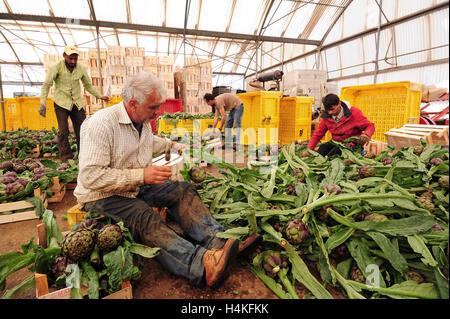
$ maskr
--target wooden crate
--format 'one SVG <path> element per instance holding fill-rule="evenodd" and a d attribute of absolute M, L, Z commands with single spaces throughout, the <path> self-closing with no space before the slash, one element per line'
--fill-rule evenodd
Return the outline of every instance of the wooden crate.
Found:
<path fill-rule="evenodd" d="M 388 144 L 385 142 L 371 140 L 369 143 L 364 146 L 364 149 L 369 152 L 373 154 L 378 155 L 382 152 L 388 149 Z"/>
<path fill-rule="evenodd" d="M 0 213 L 12 211 L 12 214 L 4 215 L 0 215 L 0 224 L 29 220 L 36 219 L 40 218 L 36 214 L 34 206 L 30 203 L 24 200 L 19 201 L 0 204 Z M 48 201 L 44 193 L 41 192 L 39 188 L 34 190 L 34 196 L 39 197 L 43 200 L 45 209 L 48 205 Z M 23 212 L 14 212 L 25 209 L 27 210 Z"/>
<path fill-rule="evenodd" d="M 65 195 L 66 191 L 66 185 L 62 184 L 59 183 L 59 179 L 56 175 L 53 179 L 53 185 L 49 188 L 54 194 L 52 197 L 48 198 L 48 202 L 51 203 L 57 203 L 61 202 Z"/>
<path fill-rule="evenodd" d="M 36 293 L 36 299 L 70 299 L 70 288 L 64 288 L 51 292 L 49 291 L 47 276 L 44 274 L 35 273 Z M 101 299 L 133 299 L 132 292 L 132 287 L 129 281 L 122 283 L 122 289 Z M 82 291 L 83 295 L 87 295 L 87 287 L 82 287 Z"/>
<path fill-rule="evenodd" d="M 449 126 L 445 125 L 429 125 L 411 124 L 407 124 L 400 128 L 402 130 L 410 132 L 423 133 L 429 133 L 429 136 L 430 144 L 449 144 Z"/>
<path fill-rule="evenodd" d="M 40 151 L 39 144 L 37 144 L 37 146 L 31 150 L 30 151 L 26 151 L 27 155 L 32 158 L 38 158 L 40 155 Z M 18 152 L 17 148 L 15 148 L 11 150 L 11 153 L 13 157 L 16 157 Z"/>
<path fill-rule="evenodd" d="M 391 145 L 395 147 L 395 151 L 397 151 L 404 147 L 408 147 L 418 145 L 421 143 L 421 136 L 392 132 L 388 131 L 385 135 L 388 145 Z"/>

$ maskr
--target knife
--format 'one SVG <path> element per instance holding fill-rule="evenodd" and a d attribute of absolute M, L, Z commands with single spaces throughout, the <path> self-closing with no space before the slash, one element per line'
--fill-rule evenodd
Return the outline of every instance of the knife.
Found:
<path fill-rule="evenodd" d="M 165 151 L 165 159 L 167 162 L 170 161 L 171 157 L 171 142 L 169 145 L 169 142 L 166 146 Z"/>

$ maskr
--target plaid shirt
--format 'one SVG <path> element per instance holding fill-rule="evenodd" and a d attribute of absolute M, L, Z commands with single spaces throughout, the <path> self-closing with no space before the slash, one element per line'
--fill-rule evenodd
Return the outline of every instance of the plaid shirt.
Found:
<path fill-rule="evenodd" d="M 61 61 L 51 66 L 47 74 L 41 89 L 40 103 L 45 105 L 48 97 L 48 93 L 54 82 L 55 86 L 54 101 L 57 105 L 70 111 L 75 104 L 80 111 L 84 106 L 84 105 L 81 93 L 80 80 L 87 91 L 98 99 L 102 97 L 93 87 L 86 70 L 83 66 L 78 63 L 71 73 L 67 68 L 63 59 Z"/>
<path fill-rule="evenodd" d="M 144 123 L 140 137 L 127 113 L 123 101 L 118 104 L 98 111 L 83 122 L 81 129 L 81 135 L 79 159 L 79 174 L 74 194 L 80 204 L 116 195 L 133 198 L 137 196 L 140 187 L 144 185 L 144 168 L 150 166 L 152 162 L 153 154 L 162 153 L 170 140 L 153 135 L 150 122 Z"/>

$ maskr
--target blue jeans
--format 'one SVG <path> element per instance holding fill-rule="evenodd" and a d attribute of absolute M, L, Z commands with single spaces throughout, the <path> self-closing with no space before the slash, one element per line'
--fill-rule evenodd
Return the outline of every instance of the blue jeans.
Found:
<path fill-rule="evenodd" d="M 226 240 L 215 237 L 217 233 L 226 230 L 212 216 L 208 208 L 201 200 L 195 188 L 188 182 L 168 181 L 160 185 L 153 184 L 142 186 L 136 199 L 117 196 L 113 196 L 84 204 L 84 211 L 95 212 L 110 217 L 116 222 L 123 221 L 124 225 L 129 229 L 136 241 L 148 246 L 160 248 L 160 252 L 155 258 L 165 268 L 172 273 L 188 280 L 190 284 L 197 286 L 204 286 L 204 273 L 203 256 L 206 251 L 212 248 L 221 249 Z M 187 235 L 187 239 L 180 236 L 168 226 L 151 207 L 167 207 L 177 223 L 181 226 Z"/>
<path fill-rule="evenodd" d="M 244 109 L 243 103 L 230 111 L 227 120 L 225 124 L 225 147 L 227 148 L 231 148 L 233 143 L 232 136 L 232 129 L 234 126 L 235 130 L 235 143 L 236 145 L 240 144 L 240 140 L 241 130 L 242 130 L 241 125 Z"/>

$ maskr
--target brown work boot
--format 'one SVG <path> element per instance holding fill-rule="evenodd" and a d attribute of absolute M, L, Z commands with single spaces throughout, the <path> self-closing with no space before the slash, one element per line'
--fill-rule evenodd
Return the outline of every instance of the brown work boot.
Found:
<path fill-rule="evenodd" d="M 238 252 L 238 257 L 241 257 L 246 255 L 252 250 L 257 247 L 260 242 L 261 242 L 263 238 L 260 234 L 256 233 L 254 233 L 254 234 L 246 238 L 243 243 L 239 243 Z"/>
<path fill-rule="evenodd" d="M 227 274 L 227 268 L 230 263 L 236 256 L 238 252 L 239 241 L 230 237 L 226 242 L 222 249 L 215 249 L 207 250 L 203 257 L 203 261 L 205 269 L 205 273 L 206 285 L 210 287 L 214 287 L 220 284 L 225 278 Z"/>

